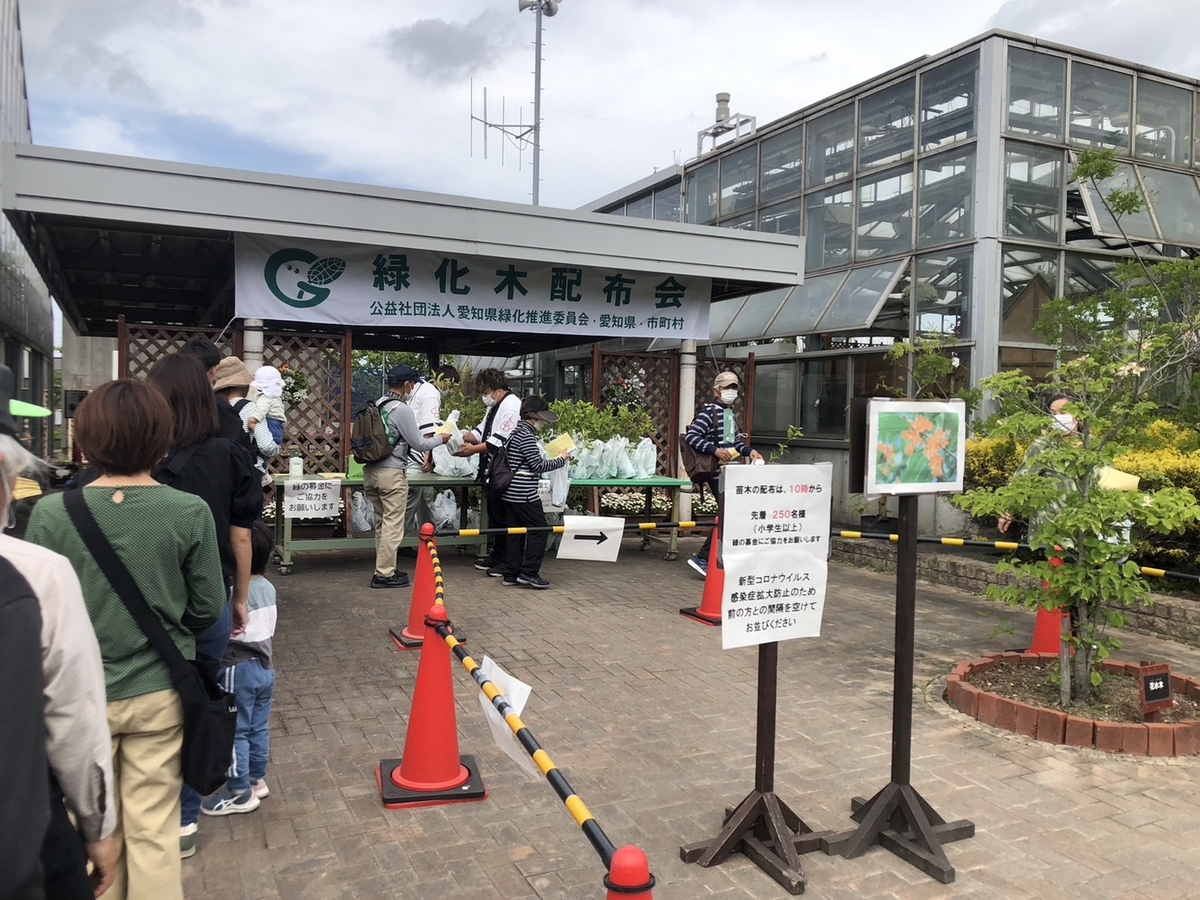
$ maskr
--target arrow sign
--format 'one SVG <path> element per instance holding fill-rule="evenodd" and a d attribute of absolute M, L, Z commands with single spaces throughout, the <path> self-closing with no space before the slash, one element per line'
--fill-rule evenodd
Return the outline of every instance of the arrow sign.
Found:
<path fill-rule="evenodd" d="M 572 559 L 616 562 L 619 553 L 625 522 L 624 518 L 587 516 L 564 516 L 564 531 L 557 555 L 558 559 Z"/>

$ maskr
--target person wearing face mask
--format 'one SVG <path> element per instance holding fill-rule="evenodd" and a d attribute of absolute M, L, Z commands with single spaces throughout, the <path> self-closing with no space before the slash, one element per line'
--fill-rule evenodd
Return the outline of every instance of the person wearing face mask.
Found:
<path fill-rule="evenodd" d="M 1048 411 L 1054 423 L 1052 432 L 1037 439 L 1030 445 L 1020 466 L 1014 473 L 1014 477 L 1029 474 L 1037 474 L 1058 483 L 1064 496 L 1075 489 L 1075 481 L 1048 467 L 1040 458 L 1045 451 L 1057 445 L 1069 435 L 1077 435 L 1079 430 L 1078 420 L 1065 408 L 1071 403 L 1071 397 L 1060 393 L 1052 395 L 1047 405 Z M 1051 505 L 1030 517 L 1027 528 L 1027 542 L 1032 547 L 1039 548 L 1038 534 L 1041 524 L 1057 511 L 1056 505 Z M 998 527 L 1001 533 L 1007 533 L 1013 525 L 1014 519 L 1010 513 L 1005 513 L 998 519 Z"/>
<path fill-rule="evenodd" d="M 503 450 L 505 443 L 521 419 L 521 399 L 508 390 L 507 381 L 502 371 L 494 368 L 480 370 L 475 379 L 475 385 L 487 410 L 484 420 L 473 429 L 463 435 L 465 444 L 456 455 L 464 457 L 481 454 L 478 481 L 483 486 L 483 502 L 486 506 L 489 528 L 508 528 L 507 506 L 499 495 L 487 487 L 488 467 L 493 455 Z M 493 535 L 489 541 L 489 552 L 475 560 L 475 567 L 492 577 L 503 577 L 507 555 L 507 535 Z"/>
<path fill-rule="evenodd" d="M 717 375 L 713 386 L 714 400 L 705 405 L 698 413 L 684 435 L 685 442 L 698 453 L 715 456 L 724 464 L 746 457 L 755 462 L 763 461 L 761 455 L 741 441 L 732 407 L 738 398 L 740 386 L 737 377 L 734 373 L 726 371 Z M 688 560 L 688 564 L 704 578 L 706 574 L 713 534 L 711 530 L 700 552 Z M 719 488 L 719 470 L 706 483 L 715 495 Z"/>
<path fill-rule="evenodd" d="M 373 507 L 376 523 L 375 534 L 376 556 L 375 568 L 370 584 L 371 588 L 401 588 L 409 585 L 408 574 L 397 570 L 397 553 L 404 534 L 408 492 L 407 472 L 410 448 L 422 451 L 431 450 L 445 442 L 448 436 L 439 433 L 426 438 L 422 434 L 415 414 L 407 403 L 421 378 L 420 373 L 410 366 L 401 364 L 391 369 L 387 376 L 387 393 L 376 401 L 393 449 L 391 454 L 379 462 L 364 466 L 363 482 L 364 492 Z"/>
<path fill-rule="evenodd" d="M 559 419 L 541 396 L 530 396 L 521 402 L 519 423 L 513 430 L 503 450 L 509 467 L 513 473 L 512 481 L 502 494 L 502 500 L 507 506 L 507 518 L 513 527 L 545 528 L 547 523 L 538 491 L 540 474 L 561 468 L 567 464 L 567 452 L 554 459 L 545 458 L 537 444 L 536 433 Z M 548 534 L 539 530 L 509 537 L 506 547 L 507 556 L 504 564 L 502 585 L 506 587 L 523 585 L 536 589 L 547 589 L 551 584 L 541 576 L 540 570 L 544 557 Z"/>

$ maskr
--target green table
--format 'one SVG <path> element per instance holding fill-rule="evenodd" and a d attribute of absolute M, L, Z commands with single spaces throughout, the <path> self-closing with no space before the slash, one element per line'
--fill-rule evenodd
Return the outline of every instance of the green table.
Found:
<path fill-rule="evenodd" d="M 350 514 L 349 491 L 362 486 L 362 476 L 346 477 L 341 480 L 346 537 L 299 539 L 293 537 L 293 520 L 283 516 L 284 486 L 290 478 L 285 475 L 276 475 L 274 479 L 276 536 L 275 555 L 281 576 L 290 574 L 296 551 L 373 549 L 375 545 L 374 533 L 364 536 L 354 536 Z M 480 488 L 473 476 L 449 477 L 428 473 L 408 472 L 409 487 L 435 487 L 440 491 L 448 488 L 454 490 L 458 498 L 460 529 L 467 527 L 468 490 Z M 480 553 L 486 553 L 486 537 L 451 537 L 438 539 L 439 546 L 476 546 Z M 419 535 L 407 533 L 401 543 L 402 547 L 418 547 Z M 481 528 L 487 528 L 486 511 L 481 503 Z M 312 475 L 305 475 L 303 481 L 317 480 Z"/>
<path fill-rule="evenodd" d="M 570 481 L 570 487 L 607 488 L 633 488 L 644 489 L 645 503 L 643 521 L 651 521 L 653 517 L 652 506 L 653 489 L 658 488 L 670 489 L 672 498 L 671 516 L 668 521 L 674 520 L 678 510 L 682 490 L 691 486 L 690 480 L 655 476 L 650 478 L 634 479 L 580 479 Z M 677 555 L 678 529 L 671 529 L 669 538 L 656 537 L 649 532 L 643 532 L 642 550 L 648 549 L 652 542 L 661 542 L 667 544 L 666 560 L 674 560 Z M 597 511 L 604 515 L 604 510 L 597 505 Z"/>

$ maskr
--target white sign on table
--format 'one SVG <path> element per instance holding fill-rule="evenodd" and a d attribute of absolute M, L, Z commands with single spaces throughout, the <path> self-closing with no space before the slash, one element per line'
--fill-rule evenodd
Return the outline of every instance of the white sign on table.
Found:
<path fill-rule="evenodd" d="M 616 517 L 580 516 L 564 516 L 564 530 L 556 558 L 616 562 L 624 532 L 625 519 Z"/>
<path fill-rule="evenodd" d="M 722 522 L 721 550 L 724 567 L 724 594 L 722 602 L 722 647 L 726 649 L 819 635 L 827 582 L 827 559 L 830 537 L 832 465 L 827 464 L 807 465 L 731 466 L 724 468 L 724 510 Z"/>
<path fill-rule="evenodd" d="M 289 480 L 284 483 L 284 518 L 325 518 L 336 517 L 339 513 L 339 501 L 341 490 L 341 479 L 327 479 L 321 478 L 309 480 Z"/>

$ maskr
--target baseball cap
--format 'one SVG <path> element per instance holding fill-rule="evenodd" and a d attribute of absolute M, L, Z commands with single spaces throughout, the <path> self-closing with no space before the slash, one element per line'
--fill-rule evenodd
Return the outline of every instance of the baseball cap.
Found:
<path fill-rule="evenodd" d="M 717 375 L 714 382 L 714 388 L 739 387 L 739 381 L 737 376 L 731 372 L 725 371 Z"/>
<path fill-rule="evenodd" d="M 526 398 L 522 401 L 520 413 L 522 419 L 529 418 L 535 419 L 549 423 L 555 423 L 559 421 L 559 417 L 551 411 L 546 401 L 540 396 L 535 395 Z"/>
<path fill-rule="evenodd" d="M 387 375 L 387 384 L 390 386 L 396 386 L 408 382 L 417 382 L 421 380 L 421 374 L 414 368 L 406 364 L 401 364 L 392 368 Z"/>
<path fill-rule="evenodd" d="M 6 366 L 0 366 L 0 433 L 15 437 L 20 434 L 14 416 L 44 418 L 52 413 L 49 409 L 12 398 L 15 391 L 15 377 L 11 369 Z"/>

